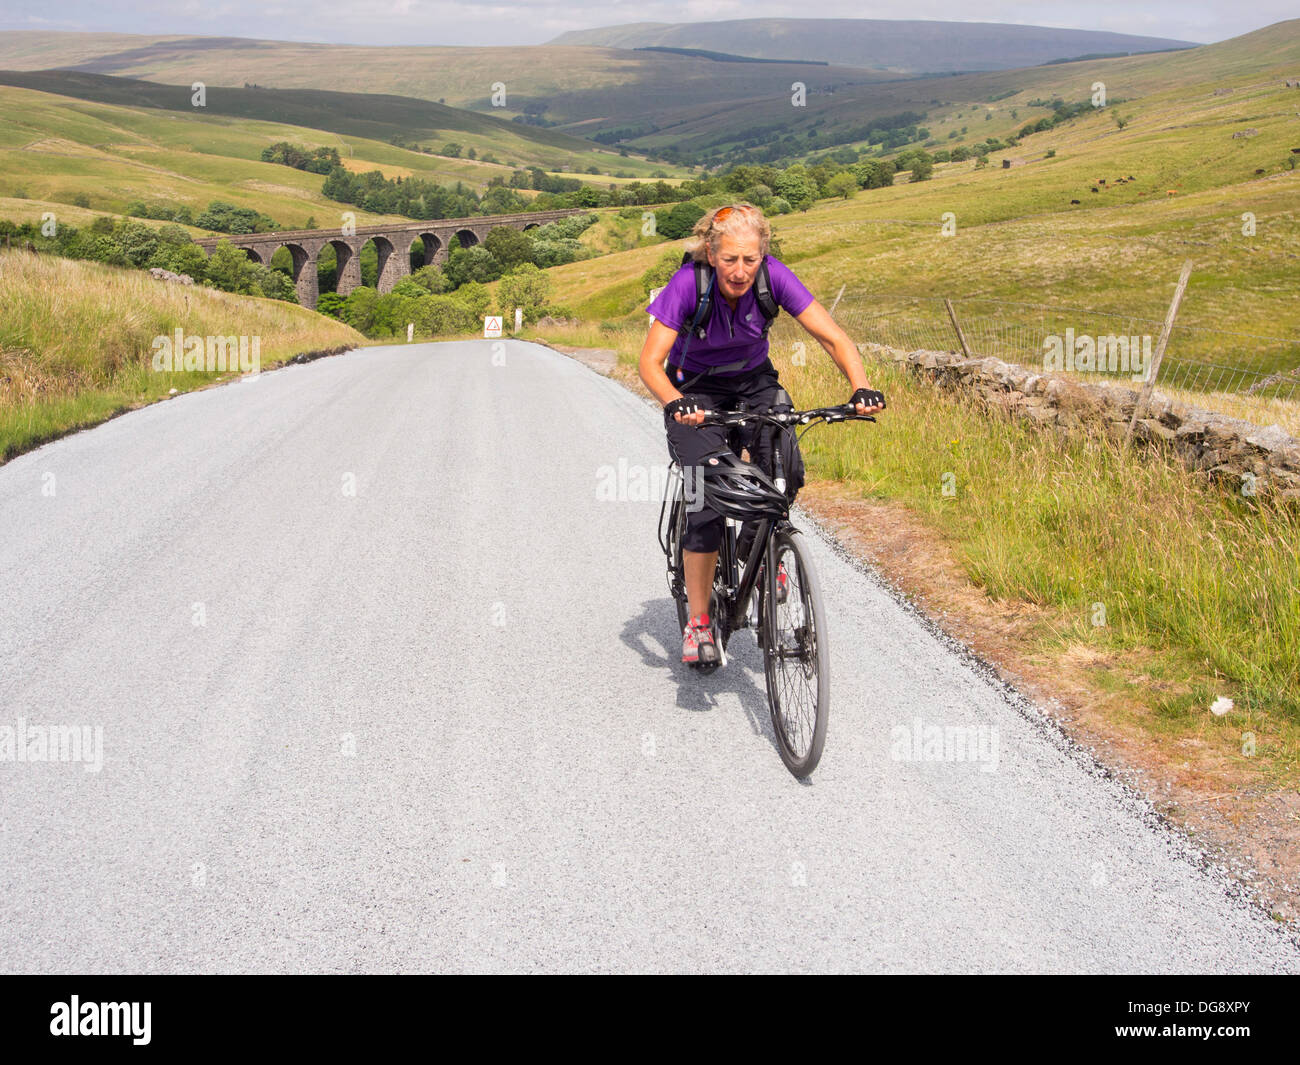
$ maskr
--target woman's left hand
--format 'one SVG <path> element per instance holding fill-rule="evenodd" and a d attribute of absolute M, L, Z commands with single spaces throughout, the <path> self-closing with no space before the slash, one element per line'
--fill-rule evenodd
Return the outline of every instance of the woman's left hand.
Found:
<path fill-rule="evenodd" d="M 859 388 L 854 393 L 849 402 L 855 405 L 856 413 L 860 415 L 868 415 L 886 408 L 884 393 L 866 388 Z"/>

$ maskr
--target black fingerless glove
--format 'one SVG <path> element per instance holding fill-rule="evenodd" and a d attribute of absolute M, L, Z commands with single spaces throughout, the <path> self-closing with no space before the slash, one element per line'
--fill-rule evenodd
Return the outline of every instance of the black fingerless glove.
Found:
<path fill-rule="evenodd" d="M 663 406 L 665 426 L 674 422 L 674 415 L 679 412 L 686 415 L 705 409 L 705 397 L 692 394 L 687 394 L 673 400 Z"/>
<path fill-rule="evenodd" d="M 868 389 L 860 388 L 852 396 L 849 403 L 855 406 L 859 403 L 868 408 L 878 406 L 884 409 L 886 405 L 885 398 L 882 392 Z"/>

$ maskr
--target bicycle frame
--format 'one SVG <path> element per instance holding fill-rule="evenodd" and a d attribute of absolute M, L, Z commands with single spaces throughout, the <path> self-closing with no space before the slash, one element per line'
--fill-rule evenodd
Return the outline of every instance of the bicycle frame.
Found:
<path fill-rule="evenodd" d="M 765 557 L 769 567 L 775 562 L 775 533 L 793 525 L 787 518 L 759 520 L 742 572 L 736 553 L 737 537 L 735 530 L 742 524 L 726 518 L 720 546 L 716 581 L 721 584 L 724 610 L 719 618 L 719 634 L 725 652 L 726 642 L 732 632 L 748 626 L 747 615 L 756 584 L 760 560 Z M 827 422 L 850 420 L 876 421 L 873 417 L 853 414 L 851 404 L 799 412 L 789 411 L 788 421 L 775 422 L 758 411 L 739 411 L 725 415 L 724 421 L 710 423 L 734 425 L 748 416 L 760 422 L 758 433 L 770 435 L 773 481 L 781 491 L 785 491 L 785 471 L 778 434 L 814 419 Z M 665 554 L 669 554 L 668 527 L 663 520 L 671 495 L 673 502 L 668 522 L 677 520 L 679 507 L 684 507 L 686 476 L 680 465 L 674 460 L 670 467 L 670 485 L 674 477 L 679 481 L 673 492 L 666 493 L 661 506 L 659 536 L 660 545 Z M 669 585 L 674 595 L 680 590 Z"/>
<path fill-rule="evenodd" d="M 730 518 L 725 518 L 717 565 L 724 597 L 725 612 L 719 620 L 720 635 L 724 646 L 731 633 L 748 626 L 748 616 L 751 599 L 755 592 L 760 559 L 768 553 L 778 527 L 790 525 L 787 519 L 768 519 L 757 522 L 747 557 L 743 561 L 737 557 L 738 531 L 744 524 Z M 667 555 L 669 526 L 676 518 L 677 508 L 686 504 L 685 491 L 686 477 L 680 465 L 674 461 L 670 467 L 669 485 L 677 482 L 672 492 L 666 493 L 660 507 L 659 538 L 661 548 Z M 783 463 L 775 437 L 779 430 L 772 426 L 763 426 L 759 431 L 769 433 L 773 438 L 774 468 L 779 486 L 784 487 Z M 670 496 L 674 507 L 669 513 L 669 525 L 665 524 L 664 517 Z"/>

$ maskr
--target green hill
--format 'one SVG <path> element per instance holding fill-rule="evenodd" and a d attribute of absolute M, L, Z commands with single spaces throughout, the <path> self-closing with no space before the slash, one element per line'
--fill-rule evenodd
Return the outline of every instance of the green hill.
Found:
<path fill-rule="evenodd" d="M 377 140 L 390 140 L 395 134 L 410 139 L 447 137 L 453 134 L 475 134 L 488 144 L 501 141 L 522 142 L 534 157 L 546 156 L 551 162 L 567 161 L 591 150 L 591 144 L 574 137 L 420 99 L 382 94 L 346 93 L 320 89 L 278 89 L 214 85 L 206 90 L 202 113 L 275 122 Z M 201 111 L 192 102 L 191 85 L 170 85 L 144 80 L 62 70 L 14 71 L 0 70 L 0 84 L 118 105 L 161 109 L 193 114 Z"/>
<path fill-rule="evenodd" d="M 1025 137 L 1016 148 L 993 152 L 985 169 L 969 162 L 937 164 L 930 180 L 859 192 L 847 201 L 820 200 L 810 211 L 774 218 L 785 257 L 827 303 L 846 285 L 841 314 L 857 315 L 858 339 L 871 339 L 873 314 L 899 314 L 920 324 L 916 335 L 948 348 L 953 342 L 940 298 L 1085 308 L 1155 321 L 1157 329 L 1183 259 L 1192 258 L 1195 268 L 1181 315 L 1177 349 L 1205 361 L 1265 369 L 1300 365 L 1300 343 L 1258 341 L 1257 337 L 1300 337 L 1300 309 L 1295 282 L 1296 247 L 1300 247 L 1300 172 L 1290 166 L 1300 155 L 1300 89 L 1286 87 L 1284 77 L 1300 67 L 1300 22 L 1290 22 L 1193 53 L 1106 61 L 1113 66 L 1084 63 L 964 78 L 967 85 L 1027 77 L 1034 83 L 1003 100 L 934 111 L 933 134 L 945 146 L 1008 133 L 1047 111 L 1022 102 L 1041 95 L 1085 96 L 1100 70 L 1109 91 L 1130 99 Z M 557 300 L 591 319 L 642 321 L 642 274 L 665 250 L 646 241 L 644 247 L 555 269 Z M 1041 330 L 1038 310 L 1007 310 L 1003 316 Z M 948 212 L 955 217 L 956 235 L 941 237 L 941 221 Z M 966 124 L 971 133 L 949 141 L 944 132 Z M 1243 234 L 1243 214 L 1254 217 L 1255 235 Z"/>
<path fill-rule="evenodd" d="M 773 69 L 761 64 L 720 63 L 701 56 L 587 47 L 539 46 L 461 47 L 368 47 L 226 38 L 69 34 L 40 31 L 0 31 L 0 69 L 29 70 L 60 68 L 188 86 L 195 80 L 228 87 L 251 84 L 282 89 L 335 89 L 342 79 L 351 92 L 401 95 L 511 118 L 530 109 L 550 121 L 573 122 L 614 113 L 600 104 L 603 93 L 619 92 L 619 120 L 671 113 L 710 97 L 737 101 L 772 92 Z M 845 85 L 877 82 L 889 74 L 818 63 L 796 63 L 780 70 L 779 81 L 803 80 L 815 92 Z M 507 87 L 505 107 L 493 107 L 493 84 Z M 558 106 L 560 99 L 585 101 L 581 110 Z"/>
<path fill-rule="evenodd" d="M 911 111 L 926 113 L 925 125 L 943 145 L 950 131 L 967 126 L 966 139 L 981 140 L 990 135 L 1005 136 L 1031 119 L 1048 115 L 1050 108 L 1034 108 L 1030 102 L 1058 97 L 1070 102 L 1089 99 L 1094 82 L 1103 81 L 1109 99 L 1135 99 L 1184 87 L 1205 86 L 1206 91 L 1243 84 L 1262 77 L 1300 77 L 1300 20 L 1291 20 L 1224 42 L 1183 51 L 1108 59 L 1098 59 L 1013 70 L 923 79 L 905 79 L 871 85 L 849 85 L 824 94 L 809 90 L 805 107 L 791 108 L 788 86 L 773 84 L 771 93 L 744 101 L 729 101 L 681 112 L 660 131 L 634 138 L 627 143 L 647 150 L 672 145 L 689 152 L 734 147 L 754 135 L 778 130 L 793 147 L 812 130 L 834 138 L 837 131 L 849 131 L 881 116 Z"/>
<path fill-rule="evenodd" d="M 494 175 L 510 176 L 512 163 L 558 170 L 566 167 L 589 181 L 610 182 L 609 176 L 580 175 L 576 171 L 595 165 L 607 175 L 614 167 L 632 173 L 651 169 L 642 161 L 577 141 L 581 152 L 553 147 L 528 135 L 530 129 L 502 122 L 487 132 L 435 131 L 417 139 L 438 149 L 450 138 L 480 153 L 494 153 L 498 163 L 426 154 L 365 137 L 219 113 L 226 90 L 212 89 L 207 110 L 188 108 L 177 111 L 94 102 L 0 84 L 0 217 L 18 221 L 38 220 L 47 208 L 76 225 L 88 220 L 91 211 L 121 213 L 131 201 L 165 201 L 189 207 L 196 217 L 214 199 L 265 212 L 285 227 L 303 227 L 312 216 L 320 225 L 337 224 L 340 211 L 353 209 L 321 195 L 323 176 L 260 161 L 263 148 L 284 140 L 307 148 L 336 147 L 348 169 L 359 172 L 380 169 L 390 177 L 417 177 L 447 185 L 460 181 L 480 188 Z M 358 224 L 388 220 L 387 216 L 356 210 Z M 177 88 L 137 83 L 152 92 L 178 92 Z"/>
<path fill-rule="evenodd" d="M 617 140 L 635 150 L 711 153 L 783 138 L 784 152 L 795 155 L 811 130 L 821 144 L 855 136 L 869 123 L 901 113 L 925 113 L 924 126 L 940 141 L 969 124 L 976 106 L 980 137 L 1011 132 L 1029 118 L 1050 113 L 1031 106 L 1032 99 L 1086 100 L 1095 81 L 1104 81 L 1111 99 L 1133 99 L 1184 84 L 1300 70 L 1300 23 L 1293 20 L 1222 43 L 1184 50 L 943 77 L 907 78 L 834 64 L 721 62 L 707 56 L 580 45 L 484 48 L 364 48 L 225 38 L 155 37 L 14 31 L 0 34 L 0 67 L 28 71 L 55 66 L 184 86 L 173 90 L 137 89 L 155 103 L 187 96 L 194 79 L 216 86 L 242 87 L 223 99 L 241 114 L 339 130 L 346 121 L 358 134 L 386 141 L 391 126 L 452 131 L 465 129 L 464 111 L 434 110 L 417 102 L 438 100 L 495 118 L 527 115 L 538 126 L 511 125 L 531 133 Z M 1002 63 L 1174 44 L 1149 39 L 1105 40 L 1071 31 L 1049 31 L 1072 43 L 1032 53 L 1006 53 Z M 952 31 L 965 56 L 983 54 L 978 35 L 987 32 L 1032 42 L 1040 28 L 933 23 L 885 23 L 886 27 Z M 286 90 L 333 90 L 340 71 L 346 71 L 349 88 L 382 98 L 341 107 L 342 95 L 277 95 L 272 103 L 244 83 Z M 759 55 L 763 49 L 741 47 L 741 40 L 657 40 L 648 31 L 619 42 Z M 825 34 L 837 20 L 745 20 L 704 26 L 771 28 L 784 21 Z M 775 37 L 764 58 L 787 57 L 799 35 Z M 538 137 L 535 151 L 579 152 L 571 142 Z M 499 82 L 508 88 L 505 108 L 491 108 L 491 85 Z M 792 84 L 803 83 L 807 99 L 792 107 Z M 652 167 L 631 159 L 622 168 L 642 176 Z M 809 60 L 838 62 L 836 54 L 823 50 Z M 91 92 L 93 80 L 59 89 Z M 842 20 L 848 27 L 872 25 L 861 20 Z M 541 165 L 562 165 L 554 153 Z M 577 171 L 588 161 L 565 160 Z"/>
<path fill-rule="evenodd" d="M 821 60 L 841 65 L 912 74 L 1005 69 L 1094 54 L 1130 53 L 1192 46 L 1193 42 L 1107 32 L 996 23 L 865 19 L 767 18 L 683 23 L 637 23 L 566 32 L 548 44 L 635 48 L 647 46 L 671 46 L 715 50 L 752 57 Z"/>

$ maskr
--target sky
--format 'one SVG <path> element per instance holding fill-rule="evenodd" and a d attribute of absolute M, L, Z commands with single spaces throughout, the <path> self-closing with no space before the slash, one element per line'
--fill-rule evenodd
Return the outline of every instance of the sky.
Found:
<path fill-rule="evenodd" d="M 273 0 L 66 0 L 54 6 L 45 0 L 0 0 L 0 29 L 108 31 L 126 33 L 253 37 L 266 39 L 373 45 L 538 45 L 568 30 L 637 22 L 689 22 L 761 17 L 922 19 L 995 22 L 1123 32 L 1207 43 L 1227 39 L 1297 15 L 1295 0 L 1253 0 L 1249 5 L 1223 0 L 1137 0 L 1131 3 L 1081 2 L 1074 0 L 911 0 L 906 4 L 875 4 L 861 0 L 810 0 L 797 6 L 761 0 L 373 0 L 315 0 L 309 5 Z"/>

